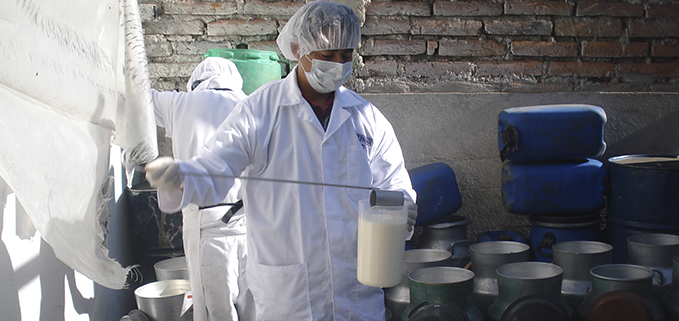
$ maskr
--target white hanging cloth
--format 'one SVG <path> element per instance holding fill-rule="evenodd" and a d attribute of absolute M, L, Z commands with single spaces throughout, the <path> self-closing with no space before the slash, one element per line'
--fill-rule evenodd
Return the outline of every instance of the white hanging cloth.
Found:
<path fill-rule="evenodd" d="M 67 265 L 100 285 L 114 289 L 124 288 L 130 267 L 123 267 L 108 256 L 106 223 L 109 215 L 106 205 L 111 182 L 109 175 L 109 151 L 112 142 L 125 149 L 127 169 L 157 157 L 155 125 L 137 0 L 76 1 L 72 0 L 0 0 L 0 116 L 0 175 L 12 189 L 46 242 L 51 245 L 57 257 Z"/>

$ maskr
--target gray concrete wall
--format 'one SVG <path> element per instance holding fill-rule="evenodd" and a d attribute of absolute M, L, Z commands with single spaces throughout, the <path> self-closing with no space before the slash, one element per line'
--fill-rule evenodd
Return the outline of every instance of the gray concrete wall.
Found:
<path fill-rule="evenodd" d="M 411 169 L 423 165 L 436 162 L 446 163 L 454 170 L 462 196 L 463 206 L 454 214 L 470 217 L 468 232 L 473 239 L 480 231 L 512 229 L 527 232 L 529 228 L 527 217 L 508 213 L 501 204 L 501 161 L 499 157 L 497 130 L 498 114 L 505 108 L 553 104 L 587 104 L 601 107 L 605 110 L 608 120 L 604 129 L 604 138 L 607 144 L 607 151 L 597 159 L 604 161 L 613 156 L 628 154 L 678 154 L 679 147 L 679 93 L 586 93 L 560 92 L 555 93 L 435 93 L 391 94 L 361 94 L 368 100 L 377 106 L 391 122 L 402 147 L 407 167 Z"/>

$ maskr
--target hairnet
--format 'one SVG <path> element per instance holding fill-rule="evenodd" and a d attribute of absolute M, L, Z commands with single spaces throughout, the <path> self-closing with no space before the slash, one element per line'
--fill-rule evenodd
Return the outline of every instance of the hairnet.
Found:
<path fill-rule="evenodd" d="M 306 4 L 294 14 L 283 28 L 277 39 L 277 43 L 284 56 L 289 60 L 297 60 L 301 57 L 314 51 L 346 49 L 356 49 L 360 39 L 360 24 L 358 18 L 350 7 L 336 3 L 324 1 L 315 1 Z"/>
<path fill-rule="evenodd" d="M 225 58 L 217 57 L 208 57 L 201 62 L 194 70 L 187 84 L 187 92 L 217 88 L 225 88 L 233 90 L 242 90 L 243 80 L 235 64 L 231 61 Z"/>

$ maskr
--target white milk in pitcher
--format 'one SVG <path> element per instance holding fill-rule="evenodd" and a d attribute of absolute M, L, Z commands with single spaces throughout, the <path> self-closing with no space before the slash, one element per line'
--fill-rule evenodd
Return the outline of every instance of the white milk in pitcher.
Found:
<path fill-rule="evenodd" d="M 357 269 L 357 280 L 366 286 L 381 287 L 391 287 L 400 283 L 402 275 L 402 266 L 404 257 L 407 215 L 407 209 L 403 206 L 380 206 L 370 207 L 368 203 L 364 204 L 360 200 L 359 206 Z"/>

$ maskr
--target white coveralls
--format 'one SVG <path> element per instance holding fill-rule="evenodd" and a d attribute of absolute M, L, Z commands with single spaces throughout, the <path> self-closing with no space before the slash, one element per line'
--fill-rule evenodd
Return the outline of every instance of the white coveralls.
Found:
<path fill-rule="evenodd" d="M 246 221 L 242 209 L 235 214 L 226 225 L 220 219 L 231 206 L 221 206 L 200 210 L 197 205 L 192 204 L 182 209 L 183 219 L 183 241 L 193 298 L 193 320 L 198 321 L 237 321 L 241 315 L 240 320 L 254 320 L 254 305 L 245 281 L 244 273 L 246 254 Z M 157 125 L 165 128 L 167 137 L 172 139 L 173 156 L 177 159 L 187 160 L 196 155 L 239 101 L 247 96 L 241 91 L 242 79 L 233 63 L 223 58 L 207 58 L 196 69 L 186 88 L 191 92 L 159 92 L 152 89 L 152 94 Z M 232 203 L 237 201 L 239 196 L 240 183 L 236 182 L 226 195 L 214 203 Z M 217 76 L 210 72 L 219 68 L 214 64 L 228 65 Z M 199 86 L 191 91 L 191 85 L 194 80 L 204 80 Z M 215 88 L 227 88 L 231 90 L 212 90 Z"/>
<path fill-rule="evenodd" d="M 367 186 L 388 190 L 402 190 L 414 202 L 415 195 L 393 128 L 377 108 L 352 91 L 342 87 L 337 90 L 328 128 L 324 130 L 309 104 L 302 96 L 297 84 L 296 68 L 284 79 L 265 84 L 238 105 L 235 112 L 230 114 L 198 158 L 179 163 L 185 177 L 183 195 L 181 190 L 162 190 L 159 194 L 160 208 L 171 211 L 191 203 L 204 204 L 220 200 L 232 186 L 220 174 Z M 368 190 L 248 180 L 243 180 L 245 209 L 248 220 L 248 256 L 246 272 L 248 284 L 255 298 L 258 321 L 273 320 L 385 320 L 383 289 L 364 286 L 357 281 L 357 247 L 358 201 L 369 197 Z M 192 173 L 211 174 L 215 176 L 196 175 Z"/>

